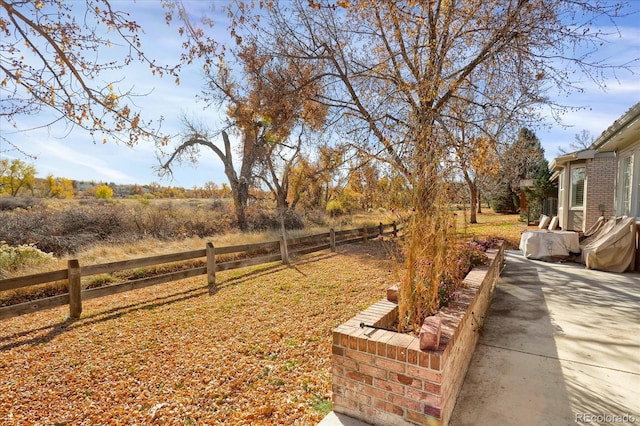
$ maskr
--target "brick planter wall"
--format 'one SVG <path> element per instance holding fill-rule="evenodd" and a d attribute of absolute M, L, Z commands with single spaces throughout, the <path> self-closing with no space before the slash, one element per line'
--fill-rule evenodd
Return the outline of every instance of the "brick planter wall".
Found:
<path fill-rule="evenodd" d="M 359 327 L 361 323 L 388 328 L 397 320 L 397 304 L 383 299 L 333 330 L 332 362 L 333 378 L 333 410 L 375 425 L 383 426 L 412 424 L 433 425 L 447 425 L 450 418 L 478 339 L 478 333 L 491 300 L 492 293 L 504 260 L 504 247 L 487 252 L 491 263 L 487 266 L 474 268 L 465 278 L 466 288 L 462 289 L 459 298 L 437 314 L 442 320 L 442 334 L 439 348 L 435 351 L 420 351 L 418 338 L 411 335 L 376 329 Z"/>

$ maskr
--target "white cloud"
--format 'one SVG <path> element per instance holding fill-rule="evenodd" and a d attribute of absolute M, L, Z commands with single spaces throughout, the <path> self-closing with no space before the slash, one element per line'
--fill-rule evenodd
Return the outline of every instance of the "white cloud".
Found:
<path fill-rule="evenodd" d="M 99 180 L 111 181 L 119 183 L 132 183 L 135 179 L 130 175 L 120 169 L 110 166 L 108 162 L 96 154 L 87 154 L 72 148 L 65 142 L 50 139 L 46 141 L 37 141 L 34 146 L 40 148 L 39 165 L 37 168 L 41 175 L 52 174 L 56 176 L 62 176 L 72 178 L 78 180 L 82 180 L 82 176 L 91 176 L 100 177 Z M 106 159 L 112 159 L 110 155 Z"/>

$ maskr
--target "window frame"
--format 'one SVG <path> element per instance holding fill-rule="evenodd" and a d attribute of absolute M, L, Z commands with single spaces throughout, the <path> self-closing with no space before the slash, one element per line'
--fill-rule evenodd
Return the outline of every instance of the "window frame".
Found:
<path fill-rule="evenodd" d="M 620 215 L 626 216 L 631 215 L 633 210 L 634 180 L 634 154 L 630 152 L 628 154 L 621 156 L 619 164 L 619 183 L 620 181 L 619 195 L 620 205 L 618 213 Z"/>
<path fill-rule="evenodd" d="M 583 163 L 575 165 L 572 165 L 570 169 L 570 174 L 569 197 L 569 208 L 572 210 L 585 210 L 586 186 L 586 165 Z M 582 202 L 580 205 L 574 204 L 574 196 L 576 193 L 576 183 L 574 179 L 574 172 L 579 169 L 583 169 L 582 190 Z"/>

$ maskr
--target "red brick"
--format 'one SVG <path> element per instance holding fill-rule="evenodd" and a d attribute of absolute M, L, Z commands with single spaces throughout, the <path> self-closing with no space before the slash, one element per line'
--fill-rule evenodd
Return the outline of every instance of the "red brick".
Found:
<path fill-rule="evenodd" d="M 365 352 L 360 352 L 356 350 L 348 350 L 345 354 L 346 358 L 352 359 L 356 361 L 362 362 L 370 364 L 373 364 L 373 360 L 374 358 L 372 355 Z"/>
<path fill-rule="evenodd" d="M 348 378 L 358 382 L 365 383 L 369 385 L 370 385 L 374 382 L 373 381 L 372 377 L 368 376 L 365 375 L 355 371 L 346 371 L 346 372 L 345 376 Z"/>
<path fill-rule="evenodd" d="M 333 345 L 332 348 L 332 352 L 334 355 L 343 356 L 344 356 L 344 348 L 339 346 Z"/>
<path fill-rule="evenodd" d="M 429 362 L 430 354 L 431 353 L 422 351 L 418 353 L 418 365 L 425 368 L 429 368 Z"/>
<path fill-rule="evenodd" d="M 369 339 L 363 338 L 359 338 L 358 341 L 358 351 L 363 352 L 367 352 L 367 346 Z"/>
<path fill-rule="evenodd" d="M 339 396 L 344 396 L 346 388 L 342 386 L 340 386 L 335 383 L 333 383 L 332 386 L 332 395 Z"/>
<path fill-rule="evenodd" d="M 388 396 L 388 401 L 400 407 L 415 411 L 420 411 L 422 405 L 418 401 L 391 393 Z"/>
<path fill-rule="evenodd" d="M 332 381 L 333 385 L 336 385 L 344 387 L 355 386 L 357 385 L 353 382 L 349 380 L 344 377 L 337 377 L 333 376 Z"/>
<path fill-rule="evenodd" d="M 374 386 L 378 388 L 401 395 L 405 395 L 405 386 L 398 383 L 391 382 L 386 380 L 379 379 L 375 379 Z"/>
<path fill-rule="evenodd" d="M 405 347 L 397 347 L 396 355 L 396 359 L 399 361 L 403 362 L 407 362 L 407 348 Z"/>
<path fill-rule="evenodd" d="M 415 366 L 408 365 L 406 373 L 410 376 L 415 376 L 420 378 L 434 383 L 441 384 L 442 382 L 442 374 L 441 372 L 423 368 Z"/>
<path fill-rule="evenodd" d="M 407 397 L 413 400 L 422 402 L 422 403 L 430 405 L 436 407 L 442 407 L 442 397 L 431 394 L 427 392 L 423 392 L 412 388 L 408 388 L 406 394 Z"/>
<path fill-rule="evenodd" d="M 367 340 L 367 352 L 371 354 L 376 354 L 376 341 L 372 340 Z"/>
<path fill-rule="evenodd" d="M 360 404 L 359 409 L 359 413 L 360 413 L 366 418 L 374 418 L 379 412 L 379 410 L 377 410 L 371 407 L 366 405 Z"/>
<path fill-rule="evenodd" d="M 344 334 L 341 334 L 340 337 L 340 345 L 344 347 L 348 347 L 348 335 Z"/>
<path fill-rule="evenodd" d="M 361 393 L 354 390 L 346 389 L 344 392 L 344 396 L 354 401 L 356 401 L 360 404 L 368 405 L 370 406 L 372 401 L 372 397 Z"/>
<path fill-rule="evenodd" d="M 420 344 L 420 349 L 425 351 L 428 350 L 437 350 L 439 346 L 442 329 L 442 319 L 438 316 L 430 316 L 425 319 L 421 328 L 419 336 Z"/>
<path fill-rule="evenodd" d="M 402 374 L 390 373 L 389 378 L 392 381 L 396 381 L 406 386 L 410 386 L 418 389 L 422 389 L 423 385 L 421 380 Z"/>
<path fill-rule="evenodd" d="M 394 414 L 398 416 L 404 416 L 404 410 L 403 408 L 388 402 L 387 401 L 375 400 L 374 403 L 374 407 L 387 412 Z"/>
<path fill-rule="evenodd" d="M 440 370 L 441 363 L 441 359 L 440 355 L 435 353 L 431 353 L 430 356 L 430 369 L 435 370 Z"/>
<path fill-rule="evenodd" d="M 401 362 L 388 359 L 380 357 L 375 357 L 374 361 L 375 365 L 393 372 L 401 373 L 405 373 L 406 369 L 406 364 Z"/>
<path fill-rule="evenodd" d="M 337 365 L 345 367 L 347 369 L 356 370 L 357 368 L 357 362 L 352 359 L 348 359 L 350 358 L 336 356 L 335 358 L 334 356 L 334 361 Z"/>
<path fill-rule="evenodd" d="M 441 408 L 425 405 L 423 409 L 424 414 L 435 417 L 439 419 L 441 418 Z"/>
<path fill-rule="evenodd" d="M 388 375 L 388 374 L 387 370 L 366 364 L 360 364 L 359 367 L 359 371 L 364 374 L 371 376 L 375 378 L 387 379 Z"/>
<path fill-rule="evenodd" d="M 408 348 L 407 351 L 407 363 L 410 364 L 416 365 L 418 362 L 418 351 L 414 349 Z"/>
<path fill-rule="evenodd" d="M 357 402 L 344 397 L 339 395 L 333 395 L 332 398 L 333 404 L 335 410 L 335 406 L 341 406 L 356 410 L 358 408 L 358 404 Z"/>
<path fill-rule="evenodd" d="M 422 390 L 437 395 L 441 395 L 443 394 L 442 387 L 441 385 L 426 381 L 423 384 Z"/>
<path fill-rule="evenodd" d="M 344 374 L 344 368 L 336 364 L 335 359 L 334 359 L 332 363 L 332 373 L 335 375 L 339 376 L 343 376 Z"/>
<path fill-rule="evenodd" d="M 377 355 L 382 357 L 386 357 L 386 342 L 381 341 L 377 341 L 376 346 L 377 349 L 376 350 Z"/>
<path fill-rule="evenodd" d="M 359 340 L 364 333 L 365 331 L 362 329 L 358 329 L 360 330 L 356 330 L 349 335 L 349 345 L 348 347 L 353 350 L 358 350 L 359 342 Z"/>
<path fill-rule="evenodd" d="M 377 399 L 386 400 L 388 395 L 387 396 L 387 392 L 381 389 L 374 386 L 362 385 L 364 384 L 359 384 L 358 386 L 358 390 L 363 393 Z"/>
<path fill-rule="evenodd" d="M 395 360 L 396 358 L 397 350 L 397 346 L 396 346 L 389 342 L 387 342 L 387 352 L 386 357 L 390 359 Z"/>
<path fill-rule="evenodd" d="M 333 340 L 333 344 L 336 345 L 340 345 L 341 339 L 341 333 L 334 331 L 332 334 Z"/>

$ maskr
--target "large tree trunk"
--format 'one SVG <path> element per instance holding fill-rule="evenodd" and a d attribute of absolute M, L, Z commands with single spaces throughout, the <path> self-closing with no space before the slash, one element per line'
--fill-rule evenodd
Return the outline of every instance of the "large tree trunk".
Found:
<path fill-rule="evenodd" d="M 469 220 L 471 224 L 477 224 L 477 217 L 476 212 L 479 205 L 478 191 L 477 186 L 474 180 L 468 173 L 465 169 L 463 173 L 464 178 L 469 190 L 470 198 L 470 220 Z"/>
<path fill-rule="evenodd" d="M 234 206 L 238 228 L 242 231 L 246 231 L 248 227 L 246 215 L 246 209 L 249 197 L 249 190 L 251 177 L 250 170 L 252 166 L 251 159 L 247 157 L 243 158 L 240 176 L 239 178 L 233 166 L 233 159 L 229 137 L 226 131 L 221 132 L 223 140 L 225 152 L 223 153 L 216 147 L 214 150 L 219 157 L 223 162 L 226 175 L 230 185 L 234 202 Z"/>
<path fill-rule="evenodd" d="M 239 180 L 232 181 L 230 176 L 228 176 L 231 186 L 232 194 L 234 202 L 234 207 L 238 228 L 242 231 L 248 231 L 248 224 L 246 216 L 246 208 L 249 197 L 249 184 L 238 181 Z"/>
<path fill-rule="evenodd" d="M 470 188 L 470 204 L 471 202 L 470 211 L 470 223 L 472 224 L 476 224 L 477 222 L 477 207 L 479 204 L 477 196 L 477 192 L 475 188 L 471 187 Z M 475 186 L 474 182 L 470 185 Z"/>

